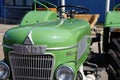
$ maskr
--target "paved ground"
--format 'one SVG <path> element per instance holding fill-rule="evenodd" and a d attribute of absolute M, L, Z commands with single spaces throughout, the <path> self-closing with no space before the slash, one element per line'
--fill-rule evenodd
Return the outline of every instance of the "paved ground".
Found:
<path fill-rule="evenodd" d="M 2 45 L 3 37 L 4 33 L 9 29 L 16 26 L 17 25 L 10 25 L 0 24 L 0 60 L 2 60 L 4 58 Z"/>
<path fill-rule="evenodd" d="M 2 41 L 4 33 L 9 29 L 18 25 L 8 25 L 0 24 L 0 60 L 2 60 L 4 58 L 2 46 L 2 42 L 3 40 Z M 107 75 L 104 69 L 103 71 L 99 72 L 103 75 L 102 76 L 101 80 L 109 80 L 107 79 Z M 98 52 L 97 43 L 96 43 L 94 44 L 93 44 L 92 48 L 97 54 Z M 100 28 L 98 28 L 98 30 L 101 34 L 102 33 L 102 29 Z M 92 32 L 92 37 L 94 37 L 94 34 L 96 33 Z"/>

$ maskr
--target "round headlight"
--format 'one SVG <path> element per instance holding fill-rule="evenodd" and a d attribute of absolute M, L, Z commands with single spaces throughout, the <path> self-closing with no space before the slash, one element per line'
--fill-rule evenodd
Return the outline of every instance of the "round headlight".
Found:
<path fill-rule="evenodd" d="M 0 62 L 0 80 L 3 79 L 7 79 L 8 78 L 10 74 L 10 70 L 7 64 L 3 62 Z"/>
<path fill-rule="evenodd" d="M 62 66 L 58 68 L 56 72 L 56 76 L 57 80 L 74 80 L 74 72 L 72 68 L 67 66 Z"/>

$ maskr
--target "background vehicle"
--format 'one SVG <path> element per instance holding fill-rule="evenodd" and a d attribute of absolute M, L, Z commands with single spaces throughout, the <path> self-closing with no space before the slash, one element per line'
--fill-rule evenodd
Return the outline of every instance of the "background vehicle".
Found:
<path fill-rule="evenodd" d="M 109 80 L 120 80 L 120 22 L 119 24 L 120 20 L 120 13 L 119 8 L 120 4 L 119 4 L 117 5 L 116 5 L 113 11 L 111 11 L 107 12 L 106 17 L 105 25 L 104 29 L 103 44 L 103 50 L 106 55 L 107 59 L 106 57 L 106 63 L 105 63 L 107 67 L 109 78 Z"/>

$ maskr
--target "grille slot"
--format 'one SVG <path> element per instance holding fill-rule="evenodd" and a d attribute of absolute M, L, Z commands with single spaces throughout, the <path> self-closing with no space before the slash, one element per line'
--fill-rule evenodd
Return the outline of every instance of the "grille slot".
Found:
<path fill-rule="evenodd" d="M 53 75 L 52 76 L 53 72 L 52 74 L 53 69 L 54 59 L 52 55 L 33 55 L 29 54 L 31 55 L 25 54 L 17 54 L 12 52 L 12 53 L 9 54 L 10 64 L 12 69 L 13 79 L 16 80 L 51 80 Z"/>

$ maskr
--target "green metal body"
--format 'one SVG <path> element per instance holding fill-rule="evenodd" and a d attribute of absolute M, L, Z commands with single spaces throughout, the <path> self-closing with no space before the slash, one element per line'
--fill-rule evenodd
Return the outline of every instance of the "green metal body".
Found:
<path fill-rule="evenodd" d="M 8 30 L 5 34 L 3 42 L 3 46 L 4 45 L 11 47 L 14 45 L 12 44 L 20 44 L 24 45 L 23 43 L 30 32 L 32 32 L 32 39 L 34 44 L 32 45 L 47 45 L 48 50 L 49 49 L 45 54 L 49 54 L 48 53 L 54 56 L 55 60 L 54 71 L 55 73 L 56 68 L 61 65 L 66 65 L 71 66 L 74 70 L 76 74 L 80 66 L 84 63 L 88 56 L 90 52 L 89 49 L 91 41 L 90 36 L 90 27 L 89 23 L 83 20 L 77 19 L 55 19 L 55 13 L 53 13 L 53 18 L 51 14 L 48 19 L 40 19 L 40 22 L 38 23 L 34 20 L 33 21 L 35 21 L 34 23 L 32 22 L 31 23 L 29 22 L 33 20 L 32 19 L 32 17 L 26 17 L 27 16 L 36 16 L 36 14 L 40 15 L 38 14 L 45 15 L 40 12 L 33 12 L 35 15 L 33 14 L 31 14 L 31 12 L 26 15 L 21 24 L 21 25 L 18 26 L 12 29 Z M 78 49 L 78 45 L 85 36 L 87 36 L 87 47 L 84 53 L 77 59 Z M 13 50 L 9 48 L 4 46 L 5 60 L 9 62 L 8 55 L 9 52 Z M 51 17 L 54 19 L 49 20 L 50 18 Z M 30 20 L 29 21 L 26 23 L 26 20 Z M 36 19 L 38 17 L 35 17 L 35 18 Z M 49 16 L 49 15 L 50 14 L 46 15 Z M 30 23 L 28 24 L 27 24 L 28 22 Z M 54 77 L 53 80 L 55 80 Z M 27 18 L 29 19 L 26 19 Z M 39 18 L 38 19 L 39 21 Z"/>
<path fill-rule="evenodd" d="M 105 27 L 116 28 L 118 27 L 119 29 L 120 25 L 120 11 L 109 11 L 108 13 L 107 11 L 105 23 Z"/>
<path fill-rule="evenodd" d="M 23 25 L 28 25 L 35 24 L 47 21 L 55 20 L 57 17 L 57 13 L 50 11 L 30 11 L 30 12 L 26 14 L 22 21 L 20 25 L 22 26 Z"/>
<path fill-rule="evenodd" d="M 85 21 L 86 20 L 77 19 L 73 18 L 61 19 L 58 18 L 56 13 L 51 11 L 38 11 L 34 10 L 36 11 L 32 11 L 26 14 L 21 23 L 21 24 L 16 27 L 9 30 L 5 33 L 3 40 L 3 44 L 5 59 L 6 63 L 10 66 L 11 66 L 9 63 L 9 53 L 10 51 L 14 51 L 13 49 L 13 45 L 16 44 L 24 45 L 26 39 L 29 35 L 31 41 L 31 45 L 37 46 L 38 45 L 46 45 L 47 47 L 46 52 L 42 54 L 44 54 L 44 55 L 48 54 L 53 55 L 54 59 L 54 66 L 52 80 L 56 80 L 55 77 L 55 73 L 57 68 L 62 65 L 70 66 L 74 71 L 75 75 L 76 76 L 78 71 L 79 71 L 80 66 L 83 64 L 89 55 L 90 51 L 91 37 L 90 39 L 91 31 L 89 22 Z M 13 80 L 12 77 L 12 72 L 9 80 Z M 73 79 L 76 80 L 76 77 Z M 41 63 L 40 65 L 42 65 Z"/>
<path fill-rule="evenodd" d="M 113 11 L 108 11 L 106 14 L 105 23 L 105 27 L 116 28 L 118 28 L 116 27 L 120 28 L 120 13 L 119 8 L 120 4 L 117 4 L 113 9 Z"/>

